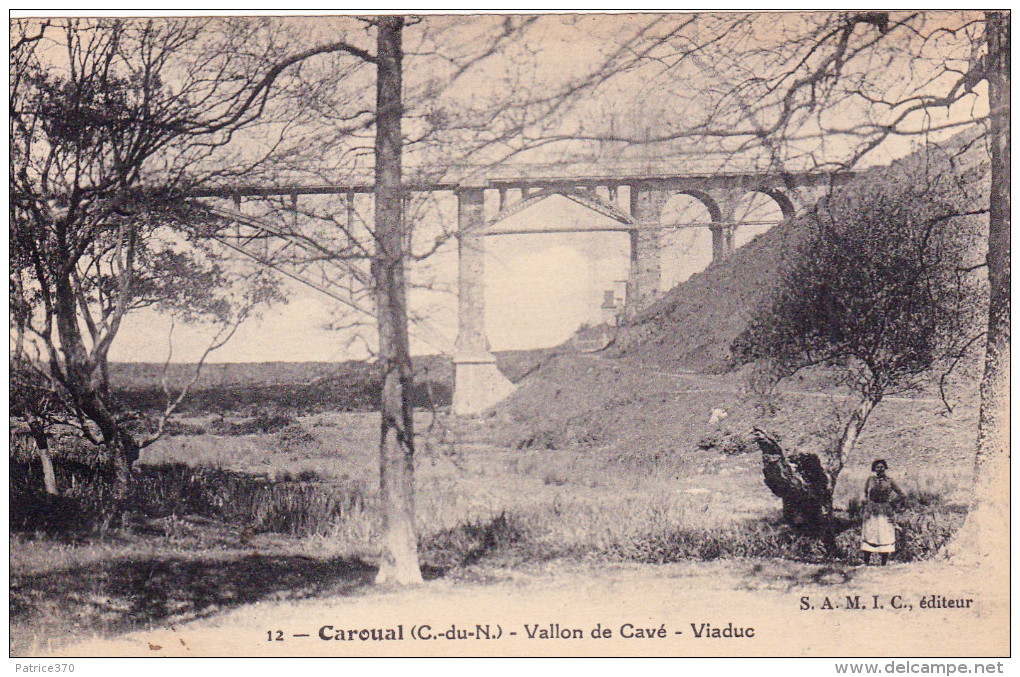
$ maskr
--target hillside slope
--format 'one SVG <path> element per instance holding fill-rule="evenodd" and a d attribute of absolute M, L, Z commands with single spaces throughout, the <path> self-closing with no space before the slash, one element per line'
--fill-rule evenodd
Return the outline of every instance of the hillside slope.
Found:
<path fill-rule="evenodd" d="M 626 357 L 671 368 L 682 368 L 711 372 L 724 371 L 729 365 L 730 345 L 747 324 L 755 309 L 765 299 L 778 280 L 786 258 L 796 245 L 800 234 L 795 222 L 784 222 L 746 244 L 725 260 L 714 264 L 675 287 L 621 330 L 610 352 L 613 357 Z"/>
<path fill-rule="evenodd" d="M 853 394 L 833 381 L 824 368 L 809 370 L 781 383 L 774 391 L 761 390 L 748 377 L 748 370 L 734 365 L 729 347 L 780 281 L 806 231 L 794 220 L 779 225 L 670 291 L 627 326 L 621 328 L 609 349 L 588 355 L 565 349 L 521 380 L 518 390 L 490 412 L 491 436 L 507 446 L 524 450 L 605 448 L 625 460 L 681 457 L 702 448 L 725 449 L 728 441 L 745 439 L 753 426 L 774 432 L 788 448 L 818 453 L 829 446 L 855 403 Z M 871 458 L 886 458 L 920 473 L 948 471 L 954 485 L 962 486 L 973 457 L 982 351 L 978 341 L 943 385 L 951 411 L 944 406 L 938 384 L 913 397 L 887 398 L 873 415 L 848 466 L 849 488 L 862 486 Z M 936 153 L 949 151 L 958 163 L 959 177 L 968 187 L 968 210 L 980 210 L 988 192 L 985 148 L 975 143 L 960 155 L 943 146 Z M 956 218 L 968 265 L 980 262 L 985 252 L 986 214 Z M 892 181 L 895 166 L 865 171 L 857 181 Z M 986 302 L 976 279 L 973 320 L 980 325 Z M 754 451 L 739 446 L 725 453 Z M 925 159 L 919 152 L 904 161 Z"/>
<path fill-rule="evenodd" d="M 797 219 L 778 225 L 739 249 L 724 261 L 714 263 L 671 290 L 620 331 L 608 355 L 634 359 L 646 364 L 716 373 L 733 368 L 729 347 L 782 278 L 784 268 L 791 260 L 804 235 Z M 968 197 L 964 210 L 979 209 L 986 204 L 989 178 L 986 148 L 971 134 L 961 134 L 941 145 L 918 150 L 890 166 L 867 169 L 836 192 L 853 189 L 867 182 L 902 181 L 905 176 L 915 176 L 926 164 L 926 158 L 950 158 L 958 184 Z M 983 260 L 986 217 L 979 215 L 956 219 L 973 264 Z"/>

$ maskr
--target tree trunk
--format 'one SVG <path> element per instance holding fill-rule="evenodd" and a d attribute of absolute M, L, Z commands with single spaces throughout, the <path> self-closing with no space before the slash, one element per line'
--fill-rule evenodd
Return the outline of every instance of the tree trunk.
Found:
<path fill-rule="evenodd" d="M 43 425 L 40 421 L 34 420 L 30 420 L 29 425 L 30 431 L 34 440 L 41 462 L 43 473 L 44 487 L 47 493 L 54 496 L 60 495 L 56 480 L 53 464 L 48 448 L 48 439 Z"/>
<path fill-rule="evenodd" d="M 118 501 L 126 497 L 131 478 L 131 468 L 139 457 L 139 446 L 131 433 L 123 428 L 99 394 L 93 391 L 82 392 L 79 388 L 78 398 L 80 406 L 87 417 L 99 427 L 106 447 L 110 450 L 114 472 L 114 496 Z"/>
<path fill-rule="evenodd" d="M 377 93 L 375 159 L 375 224 L 377 248 L 373 263 L 379 334 L 379 365 L 381 372 L 380 494 L 383 514 L 383 551 L 376 580 L 377 584 L 392 583 L 402 585 L 421 583 L 414 518 L 413 454 L 414 446 L 412 411 L 410 399 L 412 376 L 408 334 L 403 256 L 405 239 L 401 187 L 402 113 L 401 70 L 403 17 L 383 16 L 378 19 L 377 56 Z"/>
<path fill-rule="evenodd" d="M 863 399 L 851 415 L 838 442 L 835 453 L 830 455 L 826 471 L 832 479 L 833 487 L 861 433 L 871 412 L 878 403 L 879 400 Z"/>
<path fill-rule="evenodd" d="M 979 426 L 974 473 L 974 501 L 960 536 L 950 549 L 956 561 L 976 561 L 1008 569 L 1009 553 L 1009 481 L 1010 463 L 1009 438 L 1010 293 L 1010 16 L 1000 12 L 987 12 L 986 17 L 986 35 L 990 115 L 989 144 L 991 151 L 991 182 L 987 263 L 990 291 L 984 374 L 980 386 L 981 400 Z"/>
<path fill-rule="evenodd" d="M 837 480 L 870 414 L 877 402 L 865 399 L 860 403 L 849 419 L 839 440 L 833 450 L 824 461 L 813 453 L 784 453 L 777 440 L 759 429 L 754 430 L 755 439 L 762 453 L 764 481 L 771 491 L 783 500 L 783 520 L 789 524 L 813 530 L 821 535 L 830 554 L 835 554 L 836 548 L 833 502 L 833 495 Z"/>
<path fill-rule="evenodd" d="M 85 346 L 78 322 L 77 303 L 69 276 L 65 271 L 53 274 L 58 334 L 60 338 L 60 349 L 63 354 L 65 374 L 61 375 L 57 364 L 51 364 L 50 368 L 59 381 L 64 382 L 76 404 L 87 417 L 99 427 L 104 443 L 111 452 L 115 477 L 114 497 L 119 501 L 127 495 L 131 467 L 139 456 L 138 444 L 130 433 L 121 426 L 110 406 L 108 383 L 105 374 L 106 352 L 101 352 L 90 355 Z"/>
<path fill-rule="evenodd" d="M 119 501 L 126 498 L 131 480 L 131 469 L 139 454 L 138 444 L 128 432 L 119 429 L 114 443 L 110 446 L 112 451 L 115 476 L 115 487 L 114 496 Z"/>
<path fill-rule="evenodd" d="M 832 511 L 832 487 L 834 483 L 827 474 L 819 457 L 812 453 L 785 453 L 776 439 L 759 429 L 754 429 L 755 439 L 762 453 L 764 482 L 776 496 L 783 500 L 783 520 L 794 526 L 826 530 Z"/>

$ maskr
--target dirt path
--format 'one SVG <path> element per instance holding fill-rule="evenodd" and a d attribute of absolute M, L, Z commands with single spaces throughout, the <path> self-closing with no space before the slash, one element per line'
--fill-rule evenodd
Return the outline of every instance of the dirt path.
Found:
<path fill-rule="evenodd" d="M 714 387 L 703 387 L 685 388 L 684 393 L 733 394 L 740 394 L 740 386 L 729 379 L 685 369 L 671 371 L 663 370 L 655 366 L 630 363 L 629 367 L 648 375 L 671 380 L 676 383 L 684 382 L 697 384 L 714 383 Z M 789 387 L 776 389 L 776 395 L 799 397 L 842 400 L 857 398 L 853 395 L 794 389 Z M 921 404 L 941 404 L 943 400 L 933 397 L 914 397 L 887 395 L 882 400 L 888 402 L 901 402 Z M 577 353 L 576 357 L 602 363 L 611 362 L 606 358 L 596 353 Z"/>
<path fill-rule="evenodd" d="M 525 570 L 484 567 L 470 569 L 453 578 L 438 579 L 410 591 L 380 591 L 293 603 L 259 603 L 203 620 L 64 647 L 56 656 L 294 656 L 459 655 L 874 656 L 1001 656 L 1009 653 L 1008 578 L 979 575 L 974 569 L 933 562 L 877 568 L 810 565 L 779 561 L 731 560 L 670 565 L 604 565 L 552 562 Z M 375 629 L 403 638 L 379 641 L 357 639 L 360 631 Z M 710 638 L 711 627 L 720 630 L 740 628 L 743 638 Z M 933 595 L 970 608 L 928 608 Z M 595 628 L 612 630 L 612 637 L 592 639 Z M 492 633 L 492 639 L 478 639 L 478 625 Z M 320 639 L 320 633 L 333 638 L 343 629 L 345 641 Z M 543 632 L 566 637 L 542 639 Z M 654 637 L 635 637 L 641 630 Z M 576 629 L 584 639 L 572 638 Z"/>

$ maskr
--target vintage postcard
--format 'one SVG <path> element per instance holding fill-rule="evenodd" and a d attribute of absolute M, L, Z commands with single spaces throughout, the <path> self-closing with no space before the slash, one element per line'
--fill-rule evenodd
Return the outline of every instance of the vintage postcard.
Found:
<path fill-rule="evenodd" d="M 9 461 L 10 657 L 18 672 L 88 657 L 867 657 L 857 668 L 880 672 L 1001 672 L 1010 653 L 1009 386 L 1010 342 L 1010 12 L 908 11 L 247 16 L 13 16 L 10 20 Z"/>

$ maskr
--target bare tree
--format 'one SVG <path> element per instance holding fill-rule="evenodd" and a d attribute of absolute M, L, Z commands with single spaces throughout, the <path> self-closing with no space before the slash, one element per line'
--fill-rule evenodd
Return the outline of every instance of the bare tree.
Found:
<path fill-rule="evenodd" d="M 962 557 L 992 558 L 997 562 L 1008 562 L 1010 470 L 1009 424 L 1010 306 L 1010 16 L 999 12 L 988 12 L 986 16 L 986 53 L 984 57 L 989 89 L 989 141 L 991 160 L 991 193 L 989 203 L 989 224 L 986 262 L 989 282 L 988 323 L 984 371 L 981 383 L 981 403 L 975 471 L 975 501 L 964 528 L 962 542 L 956 544 L 956 552 Z"/>
<path fill-rule="evenodd" d="M 111 393 L 107 361 L 126 313 L 153 304 L 193 319 L 202 317 L 233 325 L 275 292 L 267 277 L 254 276 L 236 306 L 226 292 L 231 272 L 199 242 L 187 243 L 183 228 L 194 216 L 180 197 L 195 181 L 246 172 L 277 149 L 272 137 L 254 152 L 238 154 L 226 150 L 233 138 L 251 128 L 267 110 L 270 90 L 287 68 L 319 54 L 357 50 L 343 41 L 320 46 L 279 59 L 276 33 L 268 26 L 218 20 L 66 20 L 56 21 L 22 20 L 12 24 L 10 146 L 11 298 L 13 330 L 43 352 L 33 363 L 86 436 L 111 450 L 120 495 L 124 490 L 140 448 L 155 438 L 138 438 L 125 424 L 125 416 Z"/>
<path fill-rule="evenodd" d="M 411 584 L 420 582 L 414 504 L 414 463 L 415 441 L 411 398 L 412 379 L 407 300 L 409 264 L 426 259 L 456 235 L 456 219 L 439 220 L 443 199 L 431 193 L 415 194 L 404 182 L 410 164 L 414 182 L 451 184 L 542 145 L 542 133 L 559 123 L 586 92 L 616 72 L 618 64 L 633 58 L 626 45 L 641 34 L 639 21 L 621 37 L 621 42 L 569 78 L 538 64 L 544 35 L 536 17 L 432 17 L 420 19 L 389 16 L 353 20 L 376 34 L 375 50 L 355 55 L 359 61 L 374 68 L 374 75 L 335 61 L 304 73 L 309 104 L 330 123 L 308 127 L 301 135 L 305 152 L 288 156 L 280 166 L 294 175 L 335 182 L 337 175 L 358 179 L 368 164 L 375 178 L 371 209 L 356 200 L 353 194 L 336 199 L 305 200 L 300 204 L 266 201 L 260 209 L 275 231 L 300 243 L 312 257 L 326 257 L 346 272 L 345 291 L 335 296 L 350 313 L 335 324 L 346 329 L 363 329 L 374 319 L 381 384 L 380 413 L 380 508 L 384 519 L 383 550 L 377 582 Z M 365 84 L 374 78 L 376 101 L 366 101 Z M 329 246 L 318 233 L 333 232 Z M 371 261 L 368 271 L 360 262 Z"/>
<path fill-rule="evenodd" d="M 413 456 L 414 451 L 413 412 L 409 394 L 412 376 L 407 317 L 404 260 L 405 241 L 401 176 L 403 98 L 402 93 L 402 42 L 403 16 L 384 16 L 377 20 L 377 48 L 375 172 L 375 229 L 378 248 L 372 264 L 376 290 L 379 337 L 379 361 L 382 377 L 380 406 L 381 426 L 380 451 L 380 486 L 384 525 L 384 551 L 376 581 L 382 583 L 412 584 L 421 582 L 414 514 Z"/>

